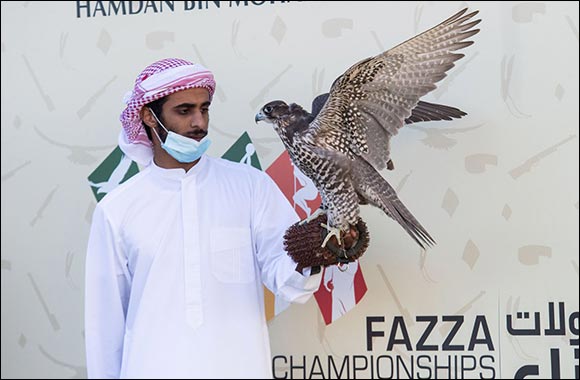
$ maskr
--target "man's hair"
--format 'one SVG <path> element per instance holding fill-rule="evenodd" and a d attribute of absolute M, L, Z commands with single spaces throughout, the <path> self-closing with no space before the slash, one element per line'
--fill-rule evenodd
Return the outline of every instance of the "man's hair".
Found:
<path fill-rule="evenodd" d="M 159 119 L 162 123 L 165 123 L 162 111 L 164 103 L 168 100 L 168 96 L 165 96 L 147 104 L 144 106 L 151 108 L 151 109 Z M 152 141 L 152 133 L 150 128 L 142 121 L 143 126 L 150 141 Z M 167 133 L 163 129 L 157 133 L 160 133 L 160 137 Z"/>

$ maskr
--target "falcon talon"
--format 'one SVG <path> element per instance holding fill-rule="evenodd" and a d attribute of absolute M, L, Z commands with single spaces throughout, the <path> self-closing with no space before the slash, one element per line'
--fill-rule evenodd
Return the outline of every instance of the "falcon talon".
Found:
<path fill-rule="evenodd" d="M 321 247 L 324 248 L 329 241 L 332 236 L 336 236 L 337 242 L 338 242 L 338 246 L 342 246 L 340 234 L 340 229 L 331 227 L 326 224 L 323 223 L 319 224 L 323 227 L 327 229 L 328 233 L 326 237 L 323 242 Z"/>

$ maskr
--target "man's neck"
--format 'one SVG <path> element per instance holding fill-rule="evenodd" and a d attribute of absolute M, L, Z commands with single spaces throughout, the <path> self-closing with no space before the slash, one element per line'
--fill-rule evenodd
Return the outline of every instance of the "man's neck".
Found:
<path fill-rule="evenodd" d="M 160 147 L 155 146 L 153 150 L 154 150 L 154 156 L 153 160 L 157 166 L 166 169 L 175 169 L 179 168 L 183 169 L 187 172 L 199 162 L 201 158 L 193 162 L 189 163 L 182 163 L 178 161 L 174 158 L 168 153 Z"/>

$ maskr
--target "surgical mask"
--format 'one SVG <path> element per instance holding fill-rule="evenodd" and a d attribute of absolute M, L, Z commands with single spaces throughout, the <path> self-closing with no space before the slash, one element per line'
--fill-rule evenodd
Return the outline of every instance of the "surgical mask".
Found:
<path fill-rule="evenodd" d="M 180 135 L 172 131 L 170 131 L 162 124 L 153 111 L 149 108 L 152 114 L 162 128 L 167 132 L 167 136 L 165 142 L 161 140 L 155 128 L 152 128 L 161 143 L 161 147 L 174 158 L 181 163 L 190 163 L 195 161 L 201 157 L 207 150 L 211 143 L 211 141 L 207 135 L 199 141 Z"/>

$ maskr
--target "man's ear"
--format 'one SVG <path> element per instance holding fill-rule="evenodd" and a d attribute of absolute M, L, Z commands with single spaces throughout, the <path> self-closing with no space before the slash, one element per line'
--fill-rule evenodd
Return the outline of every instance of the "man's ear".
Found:
<path fill-rule="evenodd" d="M 140 117 L 147 126 L 151 128 L 155 128 L 157 125 L 156 119 L 154 117 L 149 107 L 145 106 L 140 110 Z"/>

